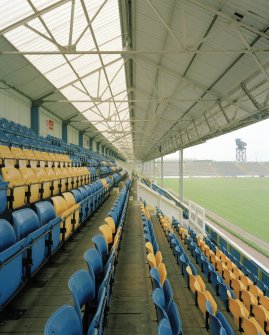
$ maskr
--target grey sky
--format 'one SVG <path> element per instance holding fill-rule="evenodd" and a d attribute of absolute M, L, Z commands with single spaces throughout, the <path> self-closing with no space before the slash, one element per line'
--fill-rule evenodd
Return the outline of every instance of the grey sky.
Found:
<path fill-rule="evenodd" d="M 241 138 L 243 142 L 247 142 L 247 161 L 269 161 L 269 119 L 255 124 L 218 137 L 207 142 L 188 149 L 184 150 L 184 159 L 207 159 L 227 161 L 235 160 L 235 138 Z M 178 158 L 178 153 L 170 154 L 165 158 Z"/>

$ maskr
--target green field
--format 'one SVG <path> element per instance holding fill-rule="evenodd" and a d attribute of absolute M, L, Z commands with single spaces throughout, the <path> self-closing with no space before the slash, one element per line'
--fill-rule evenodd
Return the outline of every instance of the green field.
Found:
<path fill-rule="evenodd" d="M 232 223 L 249 232 L 255 235 L 264 241 L 269 242 L 269 178 L 190 178 L 184 180 L 184 195 L 185 199 L 190 199 L 203 207 L 212 211 L 226 219 Z M 178 179 L 172 178 L 164 179 L 164 188 L 172 190 L 178 194 Z"/>

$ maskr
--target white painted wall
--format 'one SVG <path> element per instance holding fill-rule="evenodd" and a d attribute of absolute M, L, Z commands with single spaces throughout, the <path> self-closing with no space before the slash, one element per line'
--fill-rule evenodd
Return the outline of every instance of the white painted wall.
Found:
<path fill-rule="evenodd" d="M 68 125 L 67 128 L 67 142 L 68 144 L 72 144 L 79 145 L 79 131 L 72 127 Z"/>
<path fill-rule="evenodd" d="M 87 149 L 89 149 L 89 137 L 85 135 L 83 135 L 83 147 Z"/>
<path fill-rule="evenodd" d="M 45 137 L 48 135 L 54 136 L 61 139 L 62 137 L 62 121 L 58 118 L 52 114 L 48 112 L 48 111 L 41 107 L 40 113 L 40 117 L 39 122 L 40 122 L 39 127 L 40 131 L 40 135 Z M 48 121 L 50 120 L 53 121 L 53 129 L 49 129 L 48 125 Z"/>
<path fill-rule="evenodd" d="M 7 119 L 26 126 L 30 127 L 31 100 L 25 97 L 16 91 L 10 88 L 6 85 L 0 81 L 0 117 L 3 117 Z"/>

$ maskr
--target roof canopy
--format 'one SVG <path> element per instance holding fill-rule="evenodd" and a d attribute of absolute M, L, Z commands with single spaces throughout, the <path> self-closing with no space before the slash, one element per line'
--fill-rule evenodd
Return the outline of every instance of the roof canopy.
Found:
<path fill-rule="evenodd" d="M 268 117 L 269 83 L 268 65 L 269 37 L 269 13 L 268 0 L 166 0 L 121 0 L 10 0 L 1 2 L 0 23 L 0 34 L 4 37 L 0 41 L 0 68 L 1 78 L 78 129 L 107 142 L 109 146 L 113 146 L 127 158 L 147 160 L 199 143 L 213 137 L 261 120 Z M 34 77 L 30 81 L 29 70 Z M 28 77 L 27 84 L 22 78 Z"/>

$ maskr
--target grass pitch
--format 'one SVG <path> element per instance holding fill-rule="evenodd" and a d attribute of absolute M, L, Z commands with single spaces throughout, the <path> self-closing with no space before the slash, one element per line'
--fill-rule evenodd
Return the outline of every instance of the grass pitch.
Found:
<path fill-rule="evenodd" d="M 184 195 L 186 199 L 190 199 L 203 207 L 212 211 L 234 224 L 265 241 L 269 243 L 269 178 L 190 178 L 184 180 Z M 172 190 L 178 193 L 178 179 L 174 178 L 164 179 L 164 188 Z M 157 181 L 160 186 L 160 179 Z"/>

